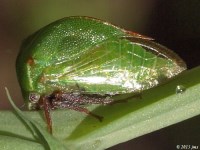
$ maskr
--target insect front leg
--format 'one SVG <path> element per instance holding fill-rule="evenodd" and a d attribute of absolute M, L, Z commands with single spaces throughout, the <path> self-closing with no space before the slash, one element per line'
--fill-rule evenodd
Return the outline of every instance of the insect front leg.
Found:
<path fill-rule="evenodd" d="M 49 99 L 47 97 L 43 96 L 42 99 L 43 107 L 46 120 L 47 124 L 47 126 L 49 133 L 53 134 L 52 133 L 52 121 L 50 112 L 51 108 L 51 105 Z"/>

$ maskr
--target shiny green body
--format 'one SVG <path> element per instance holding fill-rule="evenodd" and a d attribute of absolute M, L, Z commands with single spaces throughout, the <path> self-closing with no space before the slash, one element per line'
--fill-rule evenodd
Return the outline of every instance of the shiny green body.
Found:
<path fill-rule="evenodd" d="M 29 92 L 36 92 L 41 94 L 49 94 L 56 90 L 59 90 L 69 92 L 79 91 L 83 93 L 104 95 L 107 94 L 113 95 L 122 93 L 139 92 L 157 85 L 165 80 L 174 76 L 186 69 L 185 63 L 174 53 L 161 45 L 155 43 L 151 40 L 140 35 L 129 32 L 105 22 L 95 19 L 87 17 L 68 17 L 55 22 L 43 28 L 24 41 L 16 63 L 18 79 L 22 90 L 23 95 L 26 101 L 28 101 Z"/>

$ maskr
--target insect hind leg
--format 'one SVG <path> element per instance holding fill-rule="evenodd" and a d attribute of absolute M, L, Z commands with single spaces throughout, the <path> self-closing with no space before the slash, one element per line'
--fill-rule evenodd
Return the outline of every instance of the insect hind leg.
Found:
<path fill-rule="evenodd" d="M 66 108 L 77 111 L 85 113 L 91 116 L 96 118 L 97 119 L 101 122 L 102 122 L 103 118 L 104 117 L 95 114 L 90 111 L 86 108 L 80 106 L 76 104 L 69 103 L 65 102 L 67 103 L 62 103 L 60 107 L 62 108 Z"/>
<path fill-rule="evenodd" d="M 81 106 L 85 104 L 101 104 L 105 105 L 111 103 L 113 100 L 109 97 L 102 96 L 96 95 L 82 94 L 78 94 L 78 95 L 74 93 L 67 93 L 60 91 L 54 91 L 54 93 L 52 95 L 53 99 L 52 104 L 54 108 L 61 108 L 59 109 L 66 108 L 71 109 L 76 111 L 83 112 L 94 117 L 100 121 L 102 121 L 103 117 L 95 114 L 91 112 L 87 109 Z"/>

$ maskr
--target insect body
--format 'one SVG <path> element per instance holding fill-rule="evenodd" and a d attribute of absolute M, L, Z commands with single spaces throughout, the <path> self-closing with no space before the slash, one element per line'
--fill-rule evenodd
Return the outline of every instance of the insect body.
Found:
<path fill-rule="evenodd" d="M 18 78 L 24 98 L 25 99 L 29 109 L 44 109 L 50 131 L 51 133 L 51 119 L 49 113 L 49 109 L 63 108 L 67 108 L 81 111 L 94 116 L 101 120 L 101 117 L 91 113 L 87 109 L 82 107 L 83 104 L 107 104 L 112 102 L 112 95 L 135 92 L 139 92 L 153 87 L 161 83 L 165 80 L 173 77 L 187 68 L 182 59 L 173 52 L 165 47 L 154 42 L 149 38 L 143 36 L 120 28 L 103 21 L 97 19 L 86 17 L 69 17 L 57 21 L 41 29 L 26 39 L 22 45 L 21 50 L 18 56 L 16 64 Z"/>

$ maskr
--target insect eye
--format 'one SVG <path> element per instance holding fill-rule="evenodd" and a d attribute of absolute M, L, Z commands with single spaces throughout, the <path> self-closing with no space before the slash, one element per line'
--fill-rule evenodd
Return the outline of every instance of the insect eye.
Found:
<path fill-rule="evenodd" d="M 29 100 L 33 103 L 39 102 L 37 101 L 40 99 L 40 95 L 37 93 L 30 93 L 29 96 Z"/>

